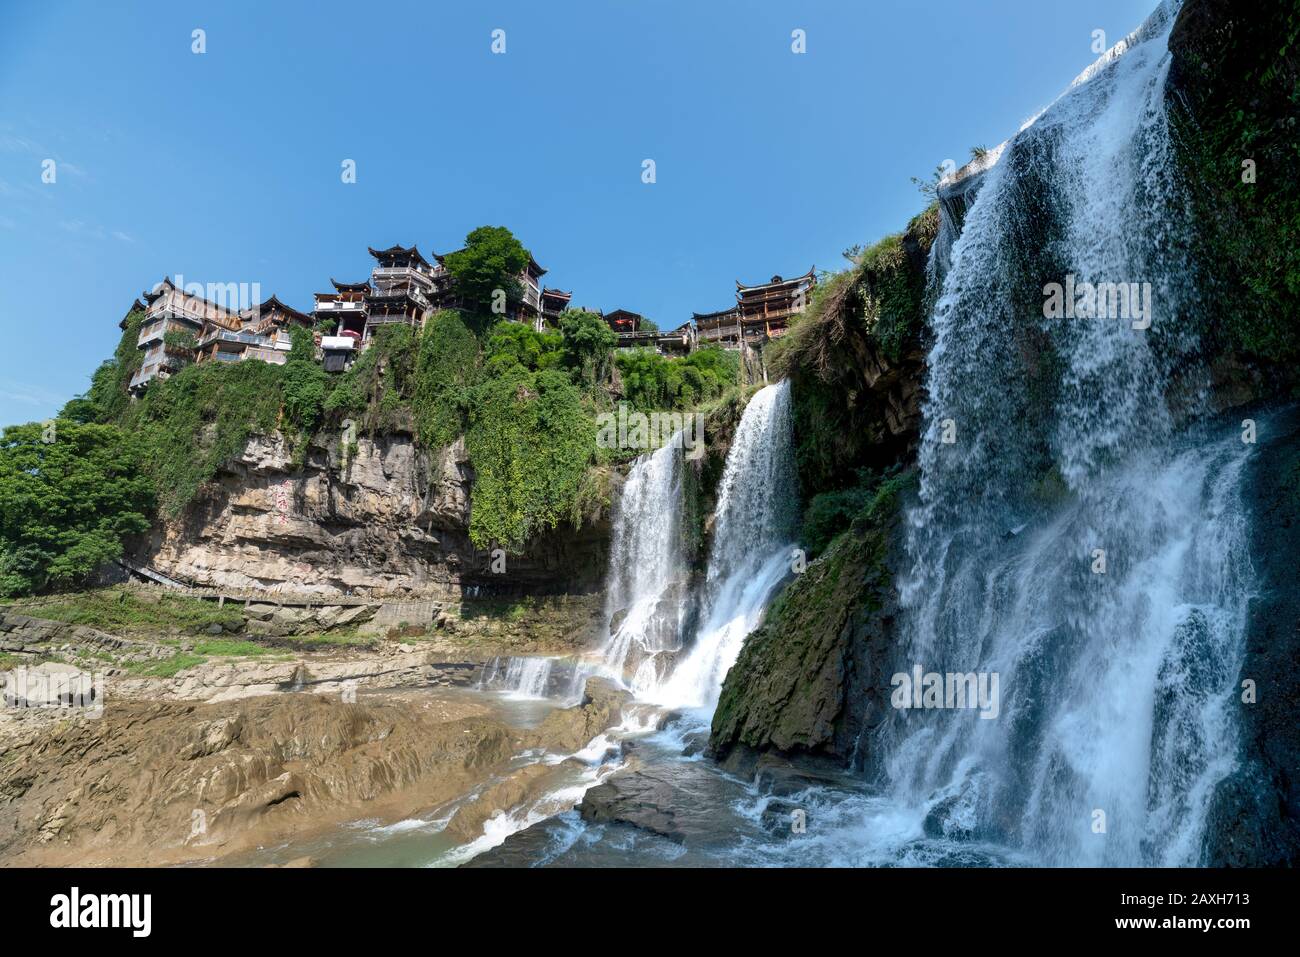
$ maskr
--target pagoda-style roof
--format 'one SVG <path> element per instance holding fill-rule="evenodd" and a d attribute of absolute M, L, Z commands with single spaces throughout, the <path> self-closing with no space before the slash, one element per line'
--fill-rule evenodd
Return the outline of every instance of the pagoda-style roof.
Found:
<path fill-rule="evenodd" d="M 131 314 L 137 311 L 144 311 L 146 307 L 139 298 L 136 298 L 118 323 L 119 328 L 125 331 L 127 321 Z"/>
<path fill-rule="evenodd" d="M 792 287 L 799 285 L 814 278 L 815 265 L 804 274 L 790 279 L 784 279 L 779 275 L 774 275 L 769 282 L 751 285 L 746 285 L 737 280 L 735 282 L 738 292 L 760 291 L 777 288 Z"/>
<path fill-rule="evenodd" d="M 142 297 L 147 304 L 151 304 L 164 294 L 169 289 L 176 289 L 175 285 L 169 277 L 165 276 L 162 281 L 154 286 L 152 290 L 147 290 L 142 293 Z"/>
<path fill-rule="evenodd" d="M 558 289 L 544 288 L 542 292 L 543 297 L 558 299 L 568 301 L 572 299 L 572 292 L 563 291 Z"/>
<path fill-rule="evenodd" d="M 254 315 L 258 318 L 266 317 L 270 314 L 278 312 L 282 313 L 291 319 L 296 320 L 305 325 L 311 325 L 313 321 L 312 317 L 285 304 L 274 295 L 258 303 L 250 310 L 250 314 Z"/>
<path fill-rule="evenodd" d="M 337 292 L 367 292 L 371 288 L 369 280 L 356 283 L 341 283 L 335 280 L 331 277 L 330 281 Z"/>
<path fill-rule="evenodd" d="M 702 313 L 692 312 L 692 318 L 696 323 L 716 321 L 737 315 L 737 307 L 733 305 L 728 308 L 706 313 Z"/>
<path fill-rule="evenodd" d="M 378 260 L 391 259 L 410 259 L 427 267 L 429 263 L 418 250 L 417 246 L 405 247 L 395 245 L 386 249 L 378 250 L 368 247 L 368 253 Z"/>

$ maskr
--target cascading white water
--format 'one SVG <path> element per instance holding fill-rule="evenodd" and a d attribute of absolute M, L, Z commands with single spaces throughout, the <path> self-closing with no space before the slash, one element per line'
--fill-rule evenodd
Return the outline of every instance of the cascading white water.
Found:
<path fill-rule="evenodd" d="M 791 571 L 798 498 L 797 478 L 794 466 L 790 385 L 786 380 L 758 391 L 745 409 L 727 459 L 718 492 L 713 543 L 710 552 L 701 625 L 686 656 L 673 667 L 667 678 L 642 690 L 645 698 L 673 708 L 714 707 L 727 672 L 736 661 L 746 636 L 757 626 L 775 589 Z"/>
<path fill-rule="evenodd" d="M 1177 320 L 1190 307 L 1185 214 L 1165 113 L 1167 37 L 1180 3 L 1170 0 L 1010 142 L 970 207 L 934 312 L 919 504 L 909 516 L 910 573 L 903 584 L 904 624 L 898 671 L 999 675 L 1002 698 L 996 719 L 981 721 L 976 710 L 899 709 L 866 746 L 895 801 L 928 814 L 927 835 L 999 844 L 1047 864 L 1195 864 L 1212 787 L 1232 766 L 1234 746 L 1231 699 L 1253 576 L 1246 550 L 1240 480 L 1248 450 L 1238 439 L 1176 433 L 1166 405 L 1170 365 L 1188 346 Z M 1045 318 L 1037 288 L 1069 274 L 1079 283 L 1151 284 L 1152 324 L 1147 330 L 1119 318 Z M 1026 342 L 1043 355 L 1038 370 L 1026 368 Z M 1043 230 L 1027 240 L 1027 223 Z"/>
<path fill-rule="evenodd" d="M 613 516 L 612 542 L 606 584 L 605 618 L 612 624 L 597 663 L 580 667 L 574 677 L 574 691 L 580 690 L 587 676 L 597 671 L 622 682 L 629 682 L 634 691 L 653 685 L 657 681 L 662 658 L 680 648 L 682 623 L 685 612 L 687 568 L 684 553 L 682 502 L 683 435 L 679 432 L 657 451 L 640 457 L 633 463 Z"/>
<path fill-rule="evenodd" d="M 531 656 L 512 656 L 505 659 L 504 667 L 500 657 L 494 658 L 491 664 L 485 668 L 480 684 L 483 689 L 502 690 L 515 697 L 531 699 L 538 699 L 546 697 L 554 663 L 552 658 Z"/>

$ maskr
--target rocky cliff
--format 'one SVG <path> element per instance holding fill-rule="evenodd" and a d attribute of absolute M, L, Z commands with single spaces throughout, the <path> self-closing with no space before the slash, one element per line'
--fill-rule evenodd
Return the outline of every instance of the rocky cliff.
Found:
<path fill-rule="evenodd" d="M 157 529 L 134 556 L 163 572 L 199 586 L 236 591 L 278 591 L 328 595 L 454 597 L 473 595 L 584 593 L 598 589 L 605 573 L 608 529 L 600 518 L 578 530 L 564 526 L 530 543 L 521 555 L 496 556 L 474 547 L 469 538 L 470 488 L 474 476 L 462 440 L 433 453 L 421 449 L 409 435 L 399 433 L 359 438 L 352 448 L 336 440 L 315 440 L 299 465 L 279 433 L 252 437 L 241 454 L 226 464 L 179 519 Z"/>

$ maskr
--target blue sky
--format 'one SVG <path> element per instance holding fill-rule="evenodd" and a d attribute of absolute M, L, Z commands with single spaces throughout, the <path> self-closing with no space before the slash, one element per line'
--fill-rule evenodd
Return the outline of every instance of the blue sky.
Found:
<path fill-rule="evenodd" d="M 305 310 L 330 278 L 359 281 L 371 267 L 365 247 L 417 243 L 424 252 L 451 250 L 478 224 L 508 225 L 550 271 L 546 283 L 573 291 L 575 305 L 638 310 L 667 327 L 731 302 L 734 283 L 842 265 L 841 250 L 900 229 L 924 204 L 909 178 L 1008 137 L 1091 61 L 1094 29 L 1112 43 L 1145 19 L 1155 0 L 931 0 L 927 2 L 580 0 L 571 2 L 113 3 L 0 2 L 0 425 L 46 418 L 77 392 L 118 341 L 117 322 L 135 295 L 168 274 L 188 281 L 260 283 L 261 291 Z M 642 161 L 655 160 L 657 183 L 641 183 Z M 356 160 L 357 183 L 341 182 L 343 160 Z M 806 31 L 806 54 L 791 52 L 793 29 Z M 491 32 L 505 30 L 506 53 L 491 53 Z M 191 52 L 193 30 L 206 31 L 206 53 Z M 45 159 L 55 159 L 56 183 L 41 182 Z"/>

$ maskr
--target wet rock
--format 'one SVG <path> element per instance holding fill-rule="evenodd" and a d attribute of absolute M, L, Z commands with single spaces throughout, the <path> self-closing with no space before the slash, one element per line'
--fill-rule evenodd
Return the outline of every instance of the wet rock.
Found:
<path fill-rule="evenodd" d="M 735 664 L 727 675 L 713 719 L 709 751 L 736 773 L 752 770 L 755 756 L 763 753 L 824 755 L 845 762 L 856 752 L 864 730 L 882 720 L 889 703 L 885 663 L 894 636 L 897 598 L 892 560 L 899 530 L 896 514 L 880 527 L 859 522 L 778 596 L 766 622 L 748 637 Z"/>
<path fill-rule="evenodd" d="M 1300 554 L 1300 410 L 1293 408 L 1262 420 L 1258 450 L 1249 465 L 1246 501 L 1251 508 L 1252 532 L 1250 553 L 1260 579 L 1260 596 L 1251 603 L 1246 630 L 1246 652 L 1232 700 L 1242 728 L 1237 770 L 1217 787 L 1209 812 L 1202 863 L 1208 866 L 1295 866 L 1300 860 L 1300 728 L 1295 719 L 1296 702 L 1300 700 L 1300 566 L 1295 557 Z M 1256 693 L 1253 704 L 1242 700 L 1246 680 L 1252 682 Z"/>

